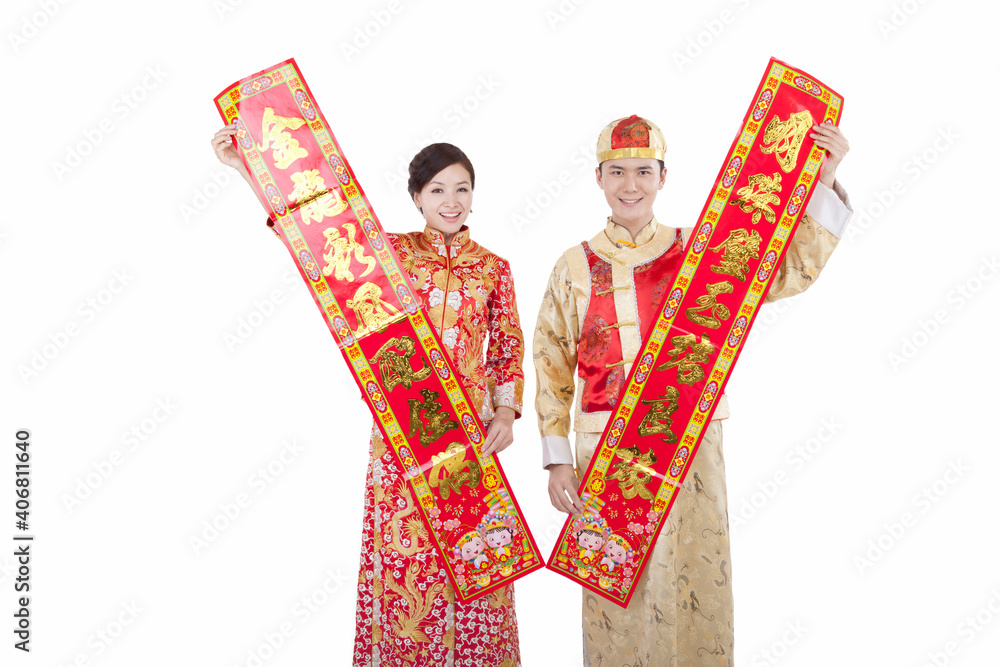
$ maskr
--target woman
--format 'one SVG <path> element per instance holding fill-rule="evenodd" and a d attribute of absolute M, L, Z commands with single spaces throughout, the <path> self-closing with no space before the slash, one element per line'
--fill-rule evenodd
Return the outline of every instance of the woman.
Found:
<path fill-rule="evenodd" d="M 512 422 L 520 415 L 523 386 L 523 337 L 519 324 L 509 263 L 471 240 L 465 222 L 471 211 L 475 172 L 467 156 L 452 144 L 440 143 L 423 148 L 410 162 L 408 192 L 427 224 L 422 232 L 387 235 L 424 306 L 426 316 L 438 332 L 455 368 L 488 429 L 483 455 L 502 451 L 512 443 Z M 366 490 L 354 657 L 354 665 L 437 665 L 513 667 L 520 664 L 512 586 L 507 586 L 465 605 L 457 603 L 440 555 L 429 539 L 403 472 L 377 431 L 373 427 Z M 231 143 L 236 127 L 226 125 L 212 140 L 218 160 L 238 170 L 249 184 L 250 176 Z M 488 341 L 487 355 L 483 362 L 483 346 Z"/>

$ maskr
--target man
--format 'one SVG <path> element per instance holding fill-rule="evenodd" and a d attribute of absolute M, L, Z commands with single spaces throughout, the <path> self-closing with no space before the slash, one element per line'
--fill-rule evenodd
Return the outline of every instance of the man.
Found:
<path fill-rule="evenodd" d="M 663 164 L 665 144 L 658 126 L 635 115 L 609 123 L 598 137 L 596 179 L 612 211 L 605 228 L 588 242 L 569 248 L 555 264 L 541 307 L 534 337 L 534 361 L 538 379 L 536 406 L 552 505 L 562 511 L 579 515 L 585 508 L 576 492 L 580 482 L 574 470 L 585 471 L 620 396 L 638 351 L 683 260 L 683 248 L 692 229 L 677 229 L 657 224 L 651 209 L 668 173 Z M 584 663 L 593 667 L 667 665 L 733 665 L 733 606 L 721 421 L 730 415 L 723 395 L 669 517 L 656 542 L 627 610 L 585 589 L 583 593 Z M 811 137 L 828 155 L 811 199 L 766 298 L 767 302 L 798 294 L 815 281 L 838 242 L 852 213 L 844 191 L 835 180 L 836 169 L 848 150 L 848 142 L 836 126 L 813 126 Z M 576 437 L 575 461 L 568 437 L 572 412 Z"/>

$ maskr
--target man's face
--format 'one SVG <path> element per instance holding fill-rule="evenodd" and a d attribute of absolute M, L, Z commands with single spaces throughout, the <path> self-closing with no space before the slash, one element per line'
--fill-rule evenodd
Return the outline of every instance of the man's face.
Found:
<path fill-rule="evenodd" d="M 634 230 L 646 224 L 653 218 L 652 207 L 658 191 L 663 187 L 666 175 L 666 168 L 661 172 L 658 160 L 643 158 L 625 158 L 604 161 L 596 170 L 597 182 L 604 192 L 607 201 L 612 210 L 612 220 L 616 223 Z"/>

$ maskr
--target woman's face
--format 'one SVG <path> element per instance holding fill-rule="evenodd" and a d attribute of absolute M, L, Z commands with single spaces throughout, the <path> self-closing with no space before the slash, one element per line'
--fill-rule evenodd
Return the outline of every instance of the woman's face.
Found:
<path fill-rule="evenodd" d="M 421 209 L 427 225 L 443 234 L 447 243 L 464 225 L 472 204 L 472 188 L 470 174 L 461 164 L 455 163 L 435 174 L 431 181 L 419 192 L 414 193 L 414 202 Z"/>
<path fill-rule="evenodd" d="M 603 543 L 603 540 L 600 535 L 589 531 L 580 531 L 578 538 L 578 545 L 582 548 L 588 550 L 595 551 L 599 550 Z"/>
<path fill-rule="evenodd" d="M 511 543 L 511 535 L 508 529 L 501 529 L 503 530 L 492 531 L 486 535 L 487 544 L 492 548 L 496 549 L 507 545 Z"/>

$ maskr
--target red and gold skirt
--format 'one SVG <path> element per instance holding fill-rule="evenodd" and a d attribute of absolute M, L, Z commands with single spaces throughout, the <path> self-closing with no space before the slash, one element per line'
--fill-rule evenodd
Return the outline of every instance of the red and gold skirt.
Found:
<path fill-rule="evenodd" d="M 453 588 L 449 584 L 440 556 L 431 542 L 403 473 L 379 434 L 374 431 L 370 446 L 371 457 L 366 482 L 361 561 L 359 570 L 354 663 L 355 667 L 453 665 L 457 667 L 516 667 L 520 662 L 513 585 L 502 587 L 467 604 L 456 602 Z"/>

